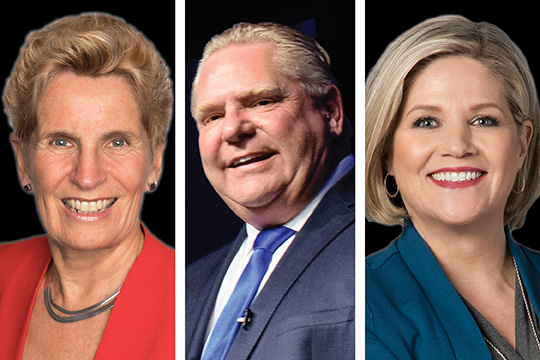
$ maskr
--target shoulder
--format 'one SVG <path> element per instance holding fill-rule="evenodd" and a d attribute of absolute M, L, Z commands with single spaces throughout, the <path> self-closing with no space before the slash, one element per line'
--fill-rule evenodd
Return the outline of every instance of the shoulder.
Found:
<path fill-rule="evenodd" d="M 366 258 L 365 265 L 365 283 L 366 329 L 373 331 L 394 327 L 400 320 L 418 322 L 426 315 L 424 311 L 431 308 L 429 300 L 421 287 L 420 282 L 415 276 L 409 267 L 400 250 L 399 243 L 400 237 L 391 243 L 388 247 Z M 416 318 L 410 319 L 409 314 L 415 314 Z M 418 253 L 418 261 L 421 261 L 421 255 Z"/>
<path fill-rule="evenodd" d="M 436 336 L 434 332 L 438 331 L 438 323 L 432 310 L 432 305 L 408 266 L 399 250 L 398 240 L 394 240 L 388 247 L 366 258 L 365 265 L 365 320 L 366 356 L 387 359 L 409 358 L 413 352 L 418 355 L 412 348 L 416 341 L 429 348 L 431 344 L 430 336 Z M 429 326 L 434 328 L 428 330 Z"/>
<path fill-rule="evenodd" d="M 365 262 L 366 300 L 367 305 L 372 301 L 379 302 L 380 299 L 391 303 L 395 301 L 395 296 L 408 287 L 411 291 L 415 288 L 409 286 L 416 281 L 410 272 L 397 247 L 397 240 L 394 240 L 388 247 L 366 258 Z"/>
<path fill-rule="evenodd" d="M 334 202 L 338 201 L 343 203 L 353 211 L 354 211 L 355 201 L 355 169 L 354 167 L 346 173 L 328 192 L 323 199 L 322 203 L 329 202 Z"/>
<path fill-rule="evenodd" d="M 143 250 L 147 259 L 151 262 L 156 264 L 160 264 L 161 267 L 174 271 L 175 261 L 175 251 L 170 247 L 158 239 L 145 228 L 145 244 Z"/>
<path fill-rule="evenodd" d="M 524 256 L 518 255 L 514 252 L 515 259 L 521 271 L 525 272 L 522 274 L 524 278 L 528 278 L 530 276 L 537 276 L 532 282 L 537 282 L 539 278 L 540 274 L 540 252 L 515 242 L 514 244 L 518 246 Z"/>
<path fill-rule="evenodd" d="M 5 290 L 11 287 L 19 290 L 22 283 L 22 279 L 29 282 L 35 278 L 38 278 L 46 267 L 51 258 L 50 248 L 46 236 L 27 239 L 11 242 L 0 245 L 0 271 L 4 276 L 0 276 L 0 294 Z"/>
<path fill-rule="evenodd" d="M 46 236 L 37 237 L 21 240 L 0 244 L 0 268 L 12 269 L 26 266 L 42 258 L 50 258 L 50 249 Z"/>
<path fill-rule="evenodd" d="M 531 261 L 534 264 L 538 267 L 540 267 L 540 251 L 532 249 L 523 245 L 519 244 L 518 244 L 525 254 Z"/>
<path fill-rule="evenodd" d="M 388 262 L 391 262 L 394 257 L 399 257 L 399 252 L 396 245 L 396 239 L 385 248 L 367 257 L 365 263 L 366 271 L 371 270 L 375 270 L 385 266 L 392 265 Z"/>
<path fill-rule="evenodd" d="M 224 264 L 225 258 L 231 249 L 232 243 L 230 243 L 224 246 L 201 258 L 190 264 L 186 268 L 186 289 L 196 287 L 202 285 L 211 278 L 216 275 L 218 268 Z"/>
<path fill-rule="evenodd" d="M 0 243 L 0 256 L 5 254 L 9 252 L 21 252 L 25 253 L 33 249 L 38 250 L 44 246 L 42 245 L 48 245 L 47 236 L 36 236 L 30 238 Z"/>

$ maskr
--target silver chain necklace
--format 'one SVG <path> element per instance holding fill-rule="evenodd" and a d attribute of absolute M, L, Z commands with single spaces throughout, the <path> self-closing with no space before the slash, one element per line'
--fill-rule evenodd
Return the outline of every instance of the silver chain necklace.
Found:
<path fill-rule="evenodd" d="M 540 351 L 540 343 L 537 332 L 535 328 L 531 313 L 529 308 L 521 278 L 516 262 L 514 257 L 512 257 L 521 293 L 525 306 L 527 314 L 533 333 L 538 348 Z M 488 345 L 495 350 L 495 351 L 502 359 L 507 360 L 507 359 L 497 347 L 490 341 L 484 336 L 484 338 Z"/>
<path fill-rule="evenodd" d="M 48 274 L 45 286 L 44 293 L 45 306 L 50 316 L 56 321 L 63 323 L 70 323 L 80 321 L 97 315 L 113 307 L 122 286 L 121 286 L 112 294 L 103 300 L 87 308 L 75 311 L 65 310 L 53 301 L 51 293 L 51 281 L 53 269 L 53 265 L 51 263 Z M 54 309 L 55 309 L 67 316 L 62 316 L 56 313 Z"/>

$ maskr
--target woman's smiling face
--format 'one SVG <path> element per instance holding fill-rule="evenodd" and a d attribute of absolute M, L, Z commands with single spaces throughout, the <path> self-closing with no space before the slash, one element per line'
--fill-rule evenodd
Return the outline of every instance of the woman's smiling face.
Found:
<path fill-rule="evenodd" d="M 387 164 L 388 172 L 395 177 L 404 203 L 413 222 L 417 225 L 438 223 L 448 225 L 464 225 L 480 220 L 499 221 L 503 223 L 505 205 L 519 170 L 523 164 L 532 132 L 532 124 L 526 120 L 522 129 L 518 129 L 510 111 L 502 86 L 481 62 L 465 57 L 443 57 L 432 62 L 416 78 L 404 100 L 393 139 L 392 153 Z"/>
<path fill-rule="evenodd" d="M 66 72 L 56 76 L 46 88 L 38 104 L 38 126 L 30 142 L 26 156 L 15 139 L 21 179 L 23 184 L 31 183 L 35 191 L 38 209 L 44 226 L 50 238 L 68 247 L 78 249 L 97 249 L 111 246 L 130 237 L 140 235 L 139 216 L 142 199 L 147 184 L 157 180 L 161 169 L 161 149 L 152 154 L 147 134 L 141 123 L 139 107 L 127 81 L 117 76 L 88 77 Z"/>

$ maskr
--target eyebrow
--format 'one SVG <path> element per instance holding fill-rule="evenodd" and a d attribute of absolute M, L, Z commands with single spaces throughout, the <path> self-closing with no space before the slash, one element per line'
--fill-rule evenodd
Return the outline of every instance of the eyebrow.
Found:
<path fill-rule="evenodd" d="M 46 133 L 39 137 L 39 141 L 51 141 L 58 138 L 64 138 L 76 140 L 81 137 L 70 132 L 62 131 L 51 131 L 53 132 Z M 100 139 L 101 141 L 114 138 L 122 138 L 128 140 L 132 140 L 137 138 L 136 134 L 130 131 L 114 130 L 100 135 Z"/>
<path fill-rule="evenodd" d="M 407 112 L 405 116 L 407 117 L 412 113 L 416 111 L 422 111 L 435 112 L 440 110 L 440 107 L 435 105 L 417 105 Z"/>
<path fill-rule="evenodd" d="M 476 111 L 477 111 L 490 108 L 494 108 L 502 112 L 503 112 L 503 109 L 496 103 L 482 103 L 471 107 L 471 110 Z"/>
<path fill-rule="evenodd" d="M 411 110 L 407 112 L 406 116 L 408 116 L 412 113 L 416 111 L 423 111 L 434 112 L 441 111 L 441 107 L 437 105 L 424 105 L 420 105 L 414 106 Z M 486 109 L 493 108 L 497 109 L 499 111 L 503 112 L 502 108 L 496 103 L 490 102 L 486 103 L 482 103 L 476 104 L 470 107 L 470 111 L 478 111 Z"/>
<path fill-rule="evenodd" d="M 276 86 L 263 86 L 261 87 L 252 89 L 244 91 L 238 94 L 234 95 L 235 100 L 243 104 L 255 98 L 266 97 L 277 97 L 275 96 L 283 97 L 283 91 L 280 87 Z M 215 103 L 209 102 L 197 106 L 195 113 L 197 121 L 205 117 L 204 115 L 217 111 L 224 109 L 225 102 L 217 102 Z"/>

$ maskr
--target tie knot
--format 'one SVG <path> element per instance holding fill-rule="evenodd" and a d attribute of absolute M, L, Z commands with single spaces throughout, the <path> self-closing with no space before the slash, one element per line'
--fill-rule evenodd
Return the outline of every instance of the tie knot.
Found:
<path fill-rule="evenodd" d="M 254 243 L 253 250 L 259 249 L 263 249 L 271 252 L 272 253 L 283 244 L 284 240 L 285 241 L 295 233 L 295 231 L 291 229 L 282 226 L 282 227 L 273 228 L 261 231 L 258 235 Z"/>

